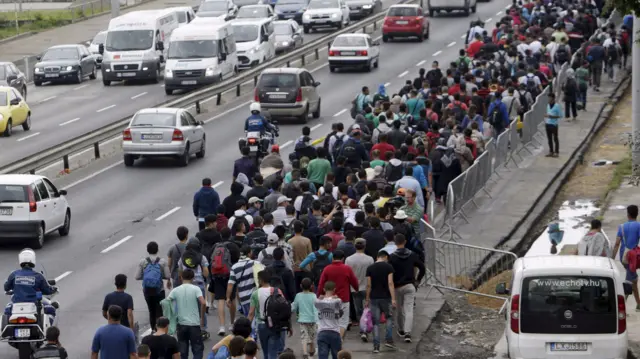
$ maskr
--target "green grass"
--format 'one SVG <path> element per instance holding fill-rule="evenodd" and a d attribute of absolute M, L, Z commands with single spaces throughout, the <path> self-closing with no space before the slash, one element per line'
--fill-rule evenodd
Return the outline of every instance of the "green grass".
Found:
<path fill-rule="evenodd" d="M 603 199 L 612 191 L 617 190 L 621 185 L 625 177 L 631 175 L 632 171 L 632 163 L 631 154 L 629 153 L 616 167 L 614 171 L 613 176 L 608 186 Z"/>

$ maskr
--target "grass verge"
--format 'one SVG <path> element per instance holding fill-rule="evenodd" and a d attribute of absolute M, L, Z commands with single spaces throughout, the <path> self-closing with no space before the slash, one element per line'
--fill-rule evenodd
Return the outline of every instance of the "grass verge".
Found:
<path fill-rule="evenodd" d="M 613 176 L 607 187 L 602 199 L 603 201 L 610 192 L 618 189 L 621 185 L 625 177 L 631 175 L 632 169 L 632 162 L 630 152 L 616 167 L 614 171 Z"/>

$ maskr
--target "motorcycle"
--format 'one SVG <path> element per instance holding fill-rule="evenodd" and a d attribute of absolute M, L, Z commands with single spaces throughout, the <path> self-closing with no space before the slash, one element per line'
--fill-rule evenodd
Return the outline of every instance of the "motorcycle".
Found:
<path fill-rule="evenodd" d="M 276 121 L 272 121 L 271 123 L 274 127 L 274 133 L 266 132 L 261 135 L 260 132 L 246 132 L 245 138 L 240 138 L 238 141 L 239 149 L 241 150 L 246 146 L 248 146 L 250 151 L 250 157 L 255 159 L 256 165 L 259 166 L 261 159 L 265 157 L 269 152 L 270 144 L 275 143 L 274 139 L 278 136 L 278 126 Z"/>
<path fill-rule="evenodd" d="M 18 349 L 19 359 L 30 359 L 34 351 L 42 346 L 46 341 L 45 333 L 49 327 L 57 325 L 57 317 L 54 312 L 59 308 L 58 302 L 48 300 L 59 292 L 56 287 L 54 294 L 44 298 L 41 292 L 37 292 L 37 299 L 36 303 L 14 303 L 7 306 L 2 317 L 2 322 L 0 328 L 0 341 L 6 342 L 11 346 Z M 57 282 L 54 280 L 48 280 L 49 285 L 54 286 Z M 7 291 L 5 295 L 13 295 L 13 291 Z"/>

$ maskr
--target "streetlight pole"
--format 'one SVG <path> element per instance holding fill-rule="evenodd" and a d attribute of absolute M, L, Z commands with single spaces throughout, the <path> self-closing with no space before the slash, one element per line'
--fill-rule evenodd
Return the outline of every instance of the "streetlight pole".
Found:
<path fill-rule="evenodd" d="M 112 19 L 118 17 L 120 13 L 120 1 L 118 0 L 111 0 L 111 17 Z"/>
<path fill-rule="evenodd" d="M 640 176 L 640 43 L 638 42 L 640 34 L 640 14 L 635 14 L 633 24 L 632 36 L 633 40 L 631 45 L 632 49 L 632 137 L 632 175 L 638 179 Z"/>

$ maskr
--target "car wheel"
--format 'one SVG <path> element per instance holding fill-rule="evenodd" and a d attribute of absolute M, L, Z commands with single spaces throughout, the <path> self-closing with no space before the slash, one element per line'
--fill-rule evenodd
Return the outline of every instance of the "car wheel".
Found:
<path fill-rule="evenodd" d="M 31 115 L 32 114 L 28 113 L 27 117 L 24 122 L 23 121 L 22 127 L 24 131 L 29 131 L 31 127 Z"/>
<path fill-rule="evenodd" d="M 338 25 L 337 28 L 338 30 L 342 29 L 344 24 L 343 20 L 341 20 Z"/>
<path fill-rule="evenodd" d="M 471 9 L 472 12 L 475 13 L 476 13 L 476 6 L 474 5 Z"/>
<path fill-rule="evenodd" d="M 206 149 L 206 140 L 207 139 L 203 138 L 201 145 L 200 151 L 196 153 L 196 158 L 203 158 L 205 157 Z"/>
<path fill-rule="evenodd" d="M 78 70 L 76 74 L 75 83 L 79 83 L 78 84 L 83 82 L 83 75 L 81 70 Z"/>
<path fill-rule="evenodd" d="M 429 39 L 430 33 L 430 25 L 428 25 L 425 37 L 425 39 Z"/>
<path fill-rule="evenodd" d="M 329 68 L 332 73 L 336 71 L 336 67 L 334 66 L 330 66 Z"/>
<path fill-rule="evenodd" d="M 166 88 L 165 86 L 165 94 L 168 95 L 172 95 L 174 90 L 172 89 Z"/>
<path fill-rule="evenodd" d="M 71 216 L 69 211 L 67 211 L 65 217 L 64 223 L 63 226 L 58 229 L 59 235 L 62 236 L 66 236 L 69 234 L 70 230 L 70 224 Z"/>
<path fill-rule="evenodd" d="M 430 17 L 434 17 L 435 15 L 435 11 L 433 10 L 429 10 L 429 13 Z"/>
<path fill-rule="evenodd" d="M 154 84 L 155 83 L 159 83 L 159 82 L 161 75 L 160 67 L 161 66 L 157 65 L 156 74 L 155 78 L 152 80 Z"/>
<path fill-rule="evenodd" d="M 315 119 L 319 118 L 321 115 L 321 97 L 318 101 L 317 108 L 315 109 L 317 110 L 312 113 L 312 117 Z"/>
<path fill-rule="evenodd" d="M 366 66 L 365 67 L 365 71 L 367 72 L 371 72 L 373 68 L 373 60 L 370 60 Z"/>
<path fill-rule="evenodd" d="M 110 80 L 103 80 L 103 85 L 106 86 L 110 86 L 111 82 Z"/>
<path fill-rule="evenodd" d="M 309 108 L 307 104 L 307 107 L 305 109 L 303 114 L 299 116 L 299 119 L 301 123 L 306 124 L 308 122 Z"/>
<path fill-rule="evenodd" d="M 422 31 L 418 34 L 417 39 L 418 42 L 423 42 L 424 40 L 424 31 Z"/>
<path fill-rule="evenodd" d="M 379 66 L 379 58 L 380 57 L 376 58 L 374 65 L 374 68 L 378 68 Z"/>
<path fill-rule="evenodd" d="M 34 84 L 36 87 L 40 87 L 42 84 L 42 82 L 40 81 L 35 80 L 34 83 Z"/>
<path fill-rule="evenodd" d="M 304 26 L 303 28 L 303 32 L 306 34 L 308 34 L 310 32 L 310 28 L 308 26 Z"/>
<path fill-rule="evenodd" d="M 96 79 L 96 67 L 94 66 L 90 75 L 89 74 L 89 79 L 94 80 Z"/>
<path fill-rule="evenodd" d="M 184 152 L 179 158 L 179 166 L 184 167 L 188 166 L 190 159 L 190 151 L 188 143 L 187 146 L 185 148 Z"/>
<path fill-rule="evenodd" d="M 467 16 L 467 18 L 470 14 L 470 8 L 466 8 L 464 11 L 464 16 Z"/>
<path fill-rule="evenodd" d="M 22 97 L 25 102 L 27 101 L 27 88 L 28 87 L 24 86 L 21 92 Z"/>
<path fill-rule="evenodd" d="M 133 166 L 135 161 L 135 157 L 132 155 L 124 155 L 123 157 L 124 163 L 126 167 L 131 167 Z"/>
<path fill-rule="evenodd" d="M 387 35 L 383 35 L 382 38 L 383 42 L 385 42 L 385 43 L 389 41 L 389 36 Z"/>
<path fill-rule="evenodd" d="M 7 124 L 4 133 L 4 137 L 10 137 L 12 134 L 12 122 L 10 118 L 7 122 Z"/>
<path fill-rule="evenodd" d="M 36 237 L 32 239 L 32 243 L 31 245 L 33 249 L 39 249 L 43 247 L 44 243 L 45 234 L 44 229 L 44 225 L 39 225 L 36 233 Z"/>

